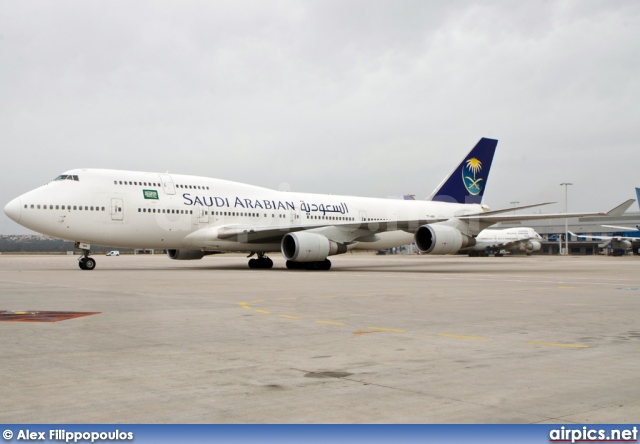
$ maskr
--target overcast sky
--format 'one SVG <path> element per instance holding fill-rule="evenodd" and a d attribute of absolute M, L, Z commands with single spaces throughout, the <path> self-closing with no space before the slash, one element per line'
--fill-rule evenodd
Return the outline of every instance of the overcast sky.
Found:
<path fill-rule="evenodd" d="M 13 198 L 75 167 L 112 168 L 202 175 L 292 191 L 391 197 L 410 193 L 425 199 L 482 136 L 500 140 L 483 202 L 495 209 L 544 201 L 560 202 L 544 209 L 545 213 L 564 210 L 564 182 L 575 183 L 569 190 L 569 211 L 603 211 L 635 196 L 634 187 L 640 185 L 640 1 L 626 1 L 328 1 L 14 1 L 0 0 L 0 209 Z M 0 234 L 28 233 L 1 213 Z"/>

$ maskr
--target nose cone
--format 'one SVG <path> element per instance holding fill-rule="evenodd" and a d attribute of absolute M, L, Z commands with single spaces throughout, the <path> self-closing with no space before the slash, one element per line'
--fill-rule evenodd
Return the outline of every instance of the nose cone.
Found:
<path fill-rule="evenodd" d="M 4 211 L 7 216 L 14 221 L 18 223 L 20 222 L 22 205 L 21 206 L 20 198 L 15 198 L 4 207 Z"/>

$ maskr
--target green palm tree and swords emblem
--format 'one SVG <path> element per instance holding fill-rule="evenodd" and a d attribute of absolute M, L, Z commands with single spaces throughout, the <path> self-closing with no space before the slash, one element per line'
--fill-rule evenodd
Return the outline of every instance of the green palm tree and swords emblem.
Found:
<path fill-rule="evenodd" d="M 473 178 L 469 176 L 464 176 L 465 182 L 464 180 L 465 186 L 470 193 L 476 195 L 481 191 L 480 182 L 483 181 L 483 178 L 476 178 L 477 173 L 482 170 L 482 164 L 476 157 L 466 160 L 466 170 L 470 171 L 473 175 Z M 476 189 L 475 193 L 472 189 Z"/>

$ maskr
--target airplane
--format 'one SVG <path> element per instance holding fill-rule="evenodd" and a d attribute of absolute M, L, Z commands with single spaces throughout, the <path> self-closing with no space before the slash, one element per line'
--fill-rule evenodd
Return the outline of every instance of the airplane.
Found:
<path fill-rule="evenodd" d="M 519 228 L 495 229 L 486 229 L 480 232 L 476 238 L 476 244 L 468 248 L 469 256 L 480 256 L 492 251 L 496 252 L 495 256 L 502 256 L 501 250 L 523 252 L 527 255 L 531 255 L 532 252 L 541 250 L 543 238 L 532 228 L 528 227 L 521 227 Z"/>
<path fill-rule="evenodd" d="M 73 169 L 58 176 L 52 181 L 12 200 L 3 208 L 8 217 L 26 228 L 54 237 L 75 242 L 75 247 L 83 252 L 77 264 L 81 270 L 93 270 L 97 264 L 90 251 L 91 244 L 122 248 L 164 249 L 172 260 L 198 260 L 207 255 L 228 252 L 249 252 L 249 268 L 273 268 L 273 262 L 266 253 L 281 252 L 289 269 L 327 270 L 331 267 L 329 256 L 345 253 L 350 249 L 373 249 L 372 244 L 381 240 L 380 234 L 391 232 L 411 233 L 420 251 L 427 254 L 451 254 L 475 244 L 478 233 L 496 222 L 605 215 L 601 213 L 571 213 L 523 215 L 504 215 L 515 210 L 535 207 L 541 204 L 491 211 L 482 201 L 497 143 L 496 139 L 482 138 L 456 168 L 442 182 L 428 200 L 397 200 L 348 196 L 284 192 L 220 179 L 175 174 L 101 169 Z"/>
<path fill-rule="evenodd" d="M 610 244 L 614 249 L 627 250 L 631 248 L 634 241 L 640 241 L 640 237 L 620 236 L 605 236 L 583 235 L 579 235 L 569 231 L 569 234 L 578 238 L 584 238 L 588 240 L 599 240 L 608 241 L 603 243 L 600 247 L 605 247 Z"/>

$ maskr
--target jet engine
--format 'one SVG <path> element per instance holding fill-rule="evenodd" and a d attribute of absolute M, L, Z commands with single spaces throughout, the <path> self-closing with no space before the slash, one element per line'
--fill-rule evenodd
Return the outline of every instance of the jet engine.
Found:
<path fill-rule="evenodd" d="M 281 242 L 281 251 L 283 255 L 288 261 L 301 262 L 313 262 L 324 261 L 328 256 L 345 253 L 347 252 L 347 246 L 331 241 L 326 237 L 320 234 L 303 232 L 297 233 L 287 233 L 283 238 Z"/>
<path fill-rule="evenodd" d="M 524 251 L 529 252 L 539 251 L 541 248 L 541 244 L 539 241 L 535 240 L 530 240 L 524 244 Z"/>
<path fill-rule="evenodd" d="M 206 253 L 200 250 L 184 250 L 168 249 L 167 254 L 170 259 L 179 260 L 191 260 L 200 259 L 204 257 Z"/>
<path fill-rule="evenodd" d="M 462 248 L 474 246 L 476 242 L 475 238 L 463 234 L 455 228 L 445 225 L 435 225 L 423 225 L 417 229 L 414 236 L 417 248 L 423 253 L 439 255 L 454 254 L 458 252 Z"/>
<path fill-rule="evenodd" d="M 628 240 L 619 238 L 615 238 L 612 240 L 612 244 L 613 248 L 618 249 L 622 249 L 627 250 L 631 248 L 632 246 L 632 242 Z"/>

